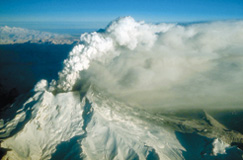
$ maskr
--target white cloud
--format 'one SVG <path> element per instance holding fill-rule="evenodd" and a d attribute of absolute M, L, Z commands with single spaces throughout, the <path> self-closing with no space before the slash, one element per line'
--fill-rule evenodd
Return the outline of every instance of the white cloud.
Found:
<path fill-rule="evenodd" d="M 163 24 L 155 25 L 142 22 L 136 22 L 132 17 L 125 17 L 112 22 L 103 32 L 99 33 L 95 32 L 90 34 L 85 34 L 81 36 L 81 43 L 73 49 L 68 58 L 64 63 L 65 67 L 59 74 L 60 78 L 57 84 L 58 89 L 65 91 L 71 90 L 82 83 L 82 85 L 91 83 L 95 87 L 100 89 L 99 91 L 105 92 L 117 98 L 139 106 L 150 107 L 154 108 L 161 107 L 202 107 L 206 106 L 237 107 L 242 106 L 243 102 L 243 81 L 240 80 L 243 78 L 243 22 L 241 21 L 202 23 L 189 25 Z"/>

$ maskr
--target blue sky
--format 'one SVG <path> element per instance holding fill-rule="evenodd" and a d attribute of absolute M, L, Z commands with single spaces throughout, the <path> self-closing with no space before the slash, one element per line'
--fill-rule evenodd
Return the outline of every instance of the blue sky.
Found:
<path fill-rule="evenodd" d="M 0 0 L 0 20 L 1 24 L 15 22 L 25 22 L 48 23 L 72 23 L 78 25 L 82 23 L 85 28 L 92 28 L 103 27 L 103 25 L 120 16 L 131 16 L 138 20 L 144 20 L 147 22 L 177 22 L 200 21 L 222 20 L 233 19 L 243 19 L 243 0 L 102 0 L 104 1 L 96 0 Z"/>

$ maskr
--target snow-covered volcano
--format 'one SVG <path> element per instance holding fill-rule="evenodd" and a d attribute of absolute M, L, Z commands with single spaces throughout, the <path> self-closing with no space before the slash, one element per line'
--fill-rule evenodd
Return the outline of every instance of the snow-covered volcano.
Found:
<path fill-rule="evenodd" d="M 64 62 L 64 68 L 59 74 L 59 79 L 48 83 L 45 79 L 38 82 L 33 90 L 27 94 L 20 96 L 8 110 L 1 114 L 0 129 L 1 147 L 9 150 L 3 159 L 135 159 L 159 159 L 163 160 L 194 159 L 242 159 L 243 151 L 236 146 L 229 144 L 242 144 L 243 136 L 239 131 L 229 129 L 209 114 L 208 109 L 220 110 L 225 109 L 241 109 L 243 102 L 242 92 L 243 88 L 243 45 L 243 22 L 239 21 L 229 22 L 220 22 L 184 25 L 174 24 L 147 24 L 143 22 L 136 22 L 132 17 L 125 17 L 116 20 L 108 25 L 106 29 L 81 35 L 81 42 L 73 48 L 68 57 Z"/>

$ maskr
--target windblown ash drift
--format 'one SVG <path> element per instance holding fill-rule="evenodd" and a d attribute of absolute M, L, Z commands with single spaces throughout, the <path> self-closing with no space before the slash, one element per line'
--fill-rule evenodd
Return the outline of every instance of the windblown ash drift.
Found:
<path fill-rule="evenodd" d="M 11 149 L 3 159 L 132 159 L 188 159 L 188 156 L 192 159 L 242 159 L 243 152 L 239 148 L 230 146 L 231 143 L 242 143 L 243 135 L 236 131 L 229 130 L 218 122 L 206 112 L 200 112 L 194 119 L 185 117 L 181 118 L 175 114 L 171 115 L 165 112 L 170 109 L 176 110 L 190 108 L 241 108 L 243 104 L 243 45 L 243 21 L 194 24 L 184 26 L 176 24 L 147 24 L 143 22 L 136 22 L 132 17 L 125 17 L 112 22 L 105 30 L 81 35 L 81 43 L 74 47 L 67 60 L 64 61 L 64 68 L 59 74 L 59 80 L 53 80 L 50 84 L 45 80 L 40 81 L 29 94 L 21 97 L 15 102 L 9 110 L 2 114 L 0 136 L 4 140 L 0 146 Z M 191 148 L 183 144 L 183 138 L 188 140 L 188 136 L 196 138 L 197 148 Z M 153 114 L 154 110 L 162 112 L 164 114 Z"/>

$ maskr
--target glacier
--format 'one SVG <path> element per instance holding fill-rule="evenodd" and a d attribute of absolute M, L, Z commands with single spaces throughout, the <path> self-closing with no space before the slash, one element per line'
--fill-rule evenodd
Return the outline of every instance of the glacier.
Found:
<path fill-rule="evenodd" d="M 36 159 L 160 159 L 164 160 L 193 159 L 204 159 L 208 160 L 219 159 L 243 159 L 243 152 L 239 147 L 231 145 L 232 143 L 243 144 L 243 136 L 241 132 L 229 129 L 214 118 L 208 110 L 213 108 L 219 111 L 228 107 L 242 109 L 242 95 L 243 59 L 242 53 L 243 31 L 243 21 L 225 22 L 217 22 L 201 24 L 193 24 L 186 26 L 175 24 L 148 24 L 136 21 L 131 17 L 124 17 L 111 22 L 106 29 L 95 32 L 82 34 L 80 39 L 80 43 L 73 48 L 68 57 L 64 62 L 63 70 L 59 72 L 59 78 L 50 82 L 43 80 L 39 81 L 29 93 L 20 96 L 5 112 L 1 113 L 0 126 L 1 147 L 8 150 L 3 158 L 7 160 Z M 190 112 L 184 115 L 184 111 Z"/>

